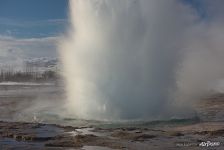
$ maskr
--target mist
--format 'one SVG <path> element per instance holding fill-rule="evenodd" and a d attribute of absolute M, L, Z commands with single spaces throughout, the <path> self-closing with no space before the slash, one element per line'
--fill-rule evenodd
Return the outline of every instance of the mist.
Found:
<path fill-rule="evenodd" d="M 70 0 L 70 8 L 69 12 L 70 26 L 67 33 L 59 43 L 59 51 L 63 67 L 63 75 L 65 80 L 67 96 L 66 107 L 71 115 L 78 118 L 106 120 L 133 119 L 142 119 L 147 120 L 169 118 L 176 116 L 183 116 L 185 117 L 194 113 L 191 108 L 192 103 L 196 101 L 206 94 L 224 75 L 224 69 L 221 68 L 224 63 L 222 59 L 224 54 L 223 48 L 223 24 L 219 17 L 205 21 L 195 9 L 190 5 L 179 0 L 122 0 Z M 212 11 L 207 14 L 216 14 Z"/>

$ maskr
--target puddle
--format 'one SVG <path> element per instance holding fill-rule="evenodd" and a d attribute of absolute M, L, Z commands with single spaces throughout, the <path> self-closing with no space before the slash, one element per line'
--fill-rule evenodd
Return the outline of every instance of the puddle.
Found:
<path fill-rule="evenodd" d="M 36 149 L 40 149 L 44 147 L 44 144 L 35 142 L 21 142 L 21 141 L 19 142 L 13 139 L 9 138 L 3 138 L 5 139 L 0 139 L 0 148 L 1 150 L 8 149 L 13 149 L 15 148 L 19 150 L 19 149 L 23 150 L 22 149 L 24 150 L 29 148 Z"/>
<path fill-rule="evenodd" d="M 85 146 L 80 150 L 115 150 L 110 148 L 105 147 L 95 146 Z"/>
<path fill-rule="evenodd" d="M 95 132 L 91 130 L 94 130 L 94 128 L 83 128 L 81 129 L 76 129 L 75 131 L 67 132 L 73 136 L 80 135 L 94 135 L 100 137 L 104 136 L 108 136 L 110 134 Z"/>

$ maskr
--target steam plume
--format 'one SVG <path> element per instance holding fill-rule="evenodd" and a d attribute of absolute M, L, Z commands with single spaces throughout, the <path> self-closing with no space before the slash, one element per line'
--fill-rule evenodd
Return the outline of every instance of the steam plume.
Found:
<path fill-rule="evenodd" d="M 89 0 L 70 0 L 70 28 L 68 34 L 60 43 L 60 50 L 66 82 L 67 94 L 67 107 L 74 116 L 87 119 L 153 119 L 175 115 L 167 112 L 173 107 L 172 103 L 177 101 L 193 99 L 195 83 L 200 87 L 195 90 L 199 93 L 204 93 L 206 90 L 199 88 L 209 87 L 211 81 L 217 80 L 221 77 L 224 71 L 218 69 L 224 62 L 220 59 L 205 66 L 204 60 L 199 59 L 201 56 L 215 61 L 217 54 L 213 54 L 213 47 L 206 47 L 207 40 L 204 36 L 212 37 L 217 36 L 212 27 L 207 33 L 207 28 L 201 25 L 199 15 L 188 5 L 176 0 Z M 203 74 L 208 74 L 202 80 L 196 80 Z M 216 48 L 220 53 L 224 54 L 222 49 Z M 203 71 L 191 72 L 199 68 Z M 207 71 L 211 66 L 213 73 Z"/>

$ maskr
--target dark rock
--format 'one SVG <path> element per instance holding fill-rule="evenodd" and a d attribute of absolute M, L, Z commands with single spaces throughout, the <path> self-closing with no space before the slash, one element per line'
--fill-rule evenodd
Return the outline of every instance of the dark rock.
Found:
<path fill-rule="evenodd" d="M 168 134 L 171 136 L 184 136 L 184 134 L 179 132 L 172 132 Z"/>
<path fill-rule="evenodd" d="M 137 133 L 131 132 L 133 133 L 128 132 L 120 131 L 118 132 L 116 132 L 112 134 L 113 137 L 117 137 L 118 138 L 130 140 L 135 141 L 143 141 L 149 139 L 155 138 L 157 136 L 148 134 L 143 134 L 140 132 L 141 133 Z"/>
<path fill-rule="evenodd" d="M 224 129 L 220 129 L 221 130 L 208 131 L 204 131 L 194 133 L 196 134 L 202 135 L 215 136 L 224 136 Z"/>
<path fill-rule="evenodd" d="M 135 141 L 142 141 L 154 138 L 157 137 L 155 135 L 143 134 L 142 135 L 136 136 L 134 138 Z"/>
<path fill-rule="evenodd" d="M 75 142 L 75 139 L 71 138 L 62 138 L 64 139 L 59 139 L 47 142 L 45 145 L 47 147 L 81 147 L 84 146 L 80 143 Z"/>

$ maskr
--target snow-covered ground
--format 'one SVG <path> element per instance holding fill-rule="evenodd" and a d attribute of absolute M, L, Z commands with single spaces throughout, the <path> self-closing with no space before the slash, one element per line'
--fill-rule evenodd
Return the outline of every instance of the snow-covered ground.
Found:
<path fill-rule="evenodd" d="M 2 57 L 0 57 L 0 69 L 3 71 L 22 71 L 26 70 L 28 66 L 28 68 L 32 68 L 34 72 L 35 71 L 42 72 L 52 70 L 52 71 L 56 71 L 58 69 L 58 65 L 59 63 L 58 58 L 50 57 L 45 57 L 29 58 L 19 59 L 19 60 L 12 58 L 13 59 L 9 59 Z"/>
<path fill-rule="evenodd" d="M 55 85 L 55 83 L 49 83 L 51 82 L 47 83 L 42 83 L 28 82 L 0 82 L 0 86 L 8 85 L 8 86 L 12 85 L 11 86 L 15 85 L 28 86 L 34 86 L 47 85 L 45 86 L 49 85 L 50 86 L 51 85 Z"/>

